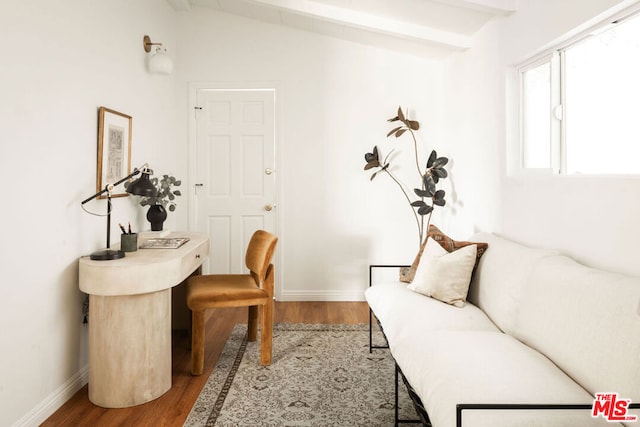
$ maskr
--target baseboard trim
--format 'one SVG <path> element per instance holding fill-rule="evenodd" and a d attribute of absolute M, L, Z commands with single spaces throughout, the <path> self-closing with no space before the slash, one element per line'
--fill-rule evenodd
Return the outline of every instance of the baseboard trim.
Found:
<path fill-rule="evenodd" d="M 82 387 L 88 383 L 88 365 L 85 365 L 75 374 L 68 380 L 14 424 L 13 427 L 36 427 L 40 425 L 82 388 Z"/>
<path fill-rule="evenodd" d="M 329 291 L 314 290 L 306 291 L 290 291 L 282 290 L 279 300 L 284 302 L 291 301 L 325 301 L 330 302 L 353 301 L 365 301 L 364 292 L 360 290 L 344 291 L 337 290 Z"/>

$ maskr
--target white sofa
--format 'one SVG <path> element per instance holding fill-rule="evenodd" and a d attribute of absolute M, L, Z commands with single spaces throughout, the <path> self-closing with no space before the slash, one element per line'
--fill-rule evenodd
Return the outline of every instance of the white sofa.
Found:
<path fill-rule="evenodd" d="M 620 397 L 640 403 L 640 279 L 588 268 L 554 251 L 529 248 L 493 234 L 481 233 L 470 237 L 471 242 L 488 242 L 488 249 L 481 258 L 472 278 L 466 304 L 459 308 L 409 290 L 403 282 L 377 282 L 366 290 L 366 299 L 382 328 L 396 363 L 422 402 L 434 427 L 452 427 L 456 425 L 456 404 L 593 404 L 595 393 L 616 392 Z M 606 421 L 602 416 L 593 418 L 590 410 L 467 410 L 462 412 L 462 425 L 468 427 L 561 426 L 622 425 Z M 624 425 L 640 427 L 640 411 L 633 409 L 627 415 L 638 416 L 638 422 L 628 422 Z"/>

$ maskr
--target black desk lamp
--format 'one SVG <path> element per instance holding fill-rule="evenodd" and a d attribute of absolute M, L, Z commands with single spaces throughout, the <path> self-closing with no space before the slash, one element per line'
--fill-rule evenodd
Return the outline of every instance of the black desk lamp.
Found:
<path fill-rule="evenodd" d="M 152 172 L 149 168 L 147 164 L 144 164 L 139 171 L 136 167 L 131 174 L 112 184 L 107 184 L 103 190 L 97 193 L 81 202 L 82 205 L 107 192 L 107 226 L 106 249 L 92 253 L 89 257 L 93 260 L 110 260 L 122 258 L 126 255 L 123 250 L 114 250 L 110 249 L 111 210 L 112 208 L 111 197 L 111 193 L 116 186 L 128 180 L 141 173 L 141 177 L 132 182 L 127 186 L 126 191 L 131 194 L 150 197 L 156 195 L 157 189 L 150 181 L 149 176 Z"/>

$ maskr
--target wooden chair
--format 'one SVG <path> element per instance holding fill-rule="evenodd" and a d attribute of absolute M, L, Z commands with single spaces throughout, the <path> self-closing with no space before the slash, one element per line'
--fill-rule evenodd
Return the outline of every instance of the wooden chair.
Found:
<path fill-rule="evenodd" d="M 205 310 L 211 308 L 234 307 L 248 306 L 248 340 L 253 341 L 257 340 L 258 324 L 258 306 L 262 306 L 261 326 L 260 365 L 270 365 L 272 356 L 273 300 L 274 288 L 274 268 L 271 262 L 278 238 L 274 235 L 263 230 L 258 230 L 252 235 L 246 253 L 245 262 L 250 272 L 246 274 L 228 274 L 191 276 L 187 282 L 187 304 L 192 312 L 192 375 L 202 375 L 204 364 L 205 318 Z"/>

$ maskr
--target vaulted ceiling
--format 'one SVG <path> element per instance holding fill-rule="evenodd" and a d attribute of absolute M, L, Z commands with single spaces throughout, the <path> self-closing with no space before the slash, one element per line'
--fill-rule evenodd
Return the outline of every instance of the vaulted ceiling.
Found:
<path fill-rule="evenodd" d="M 197 7 L 211 8 L 227 13 L 361 43 L 432 58 L 443 58 L 453 52 L 469 49 L 473 44 L 474 34 L 491 20 L 516 12 L 519 0 L 167 0 L 175 10 L 197 12 Z"/>

